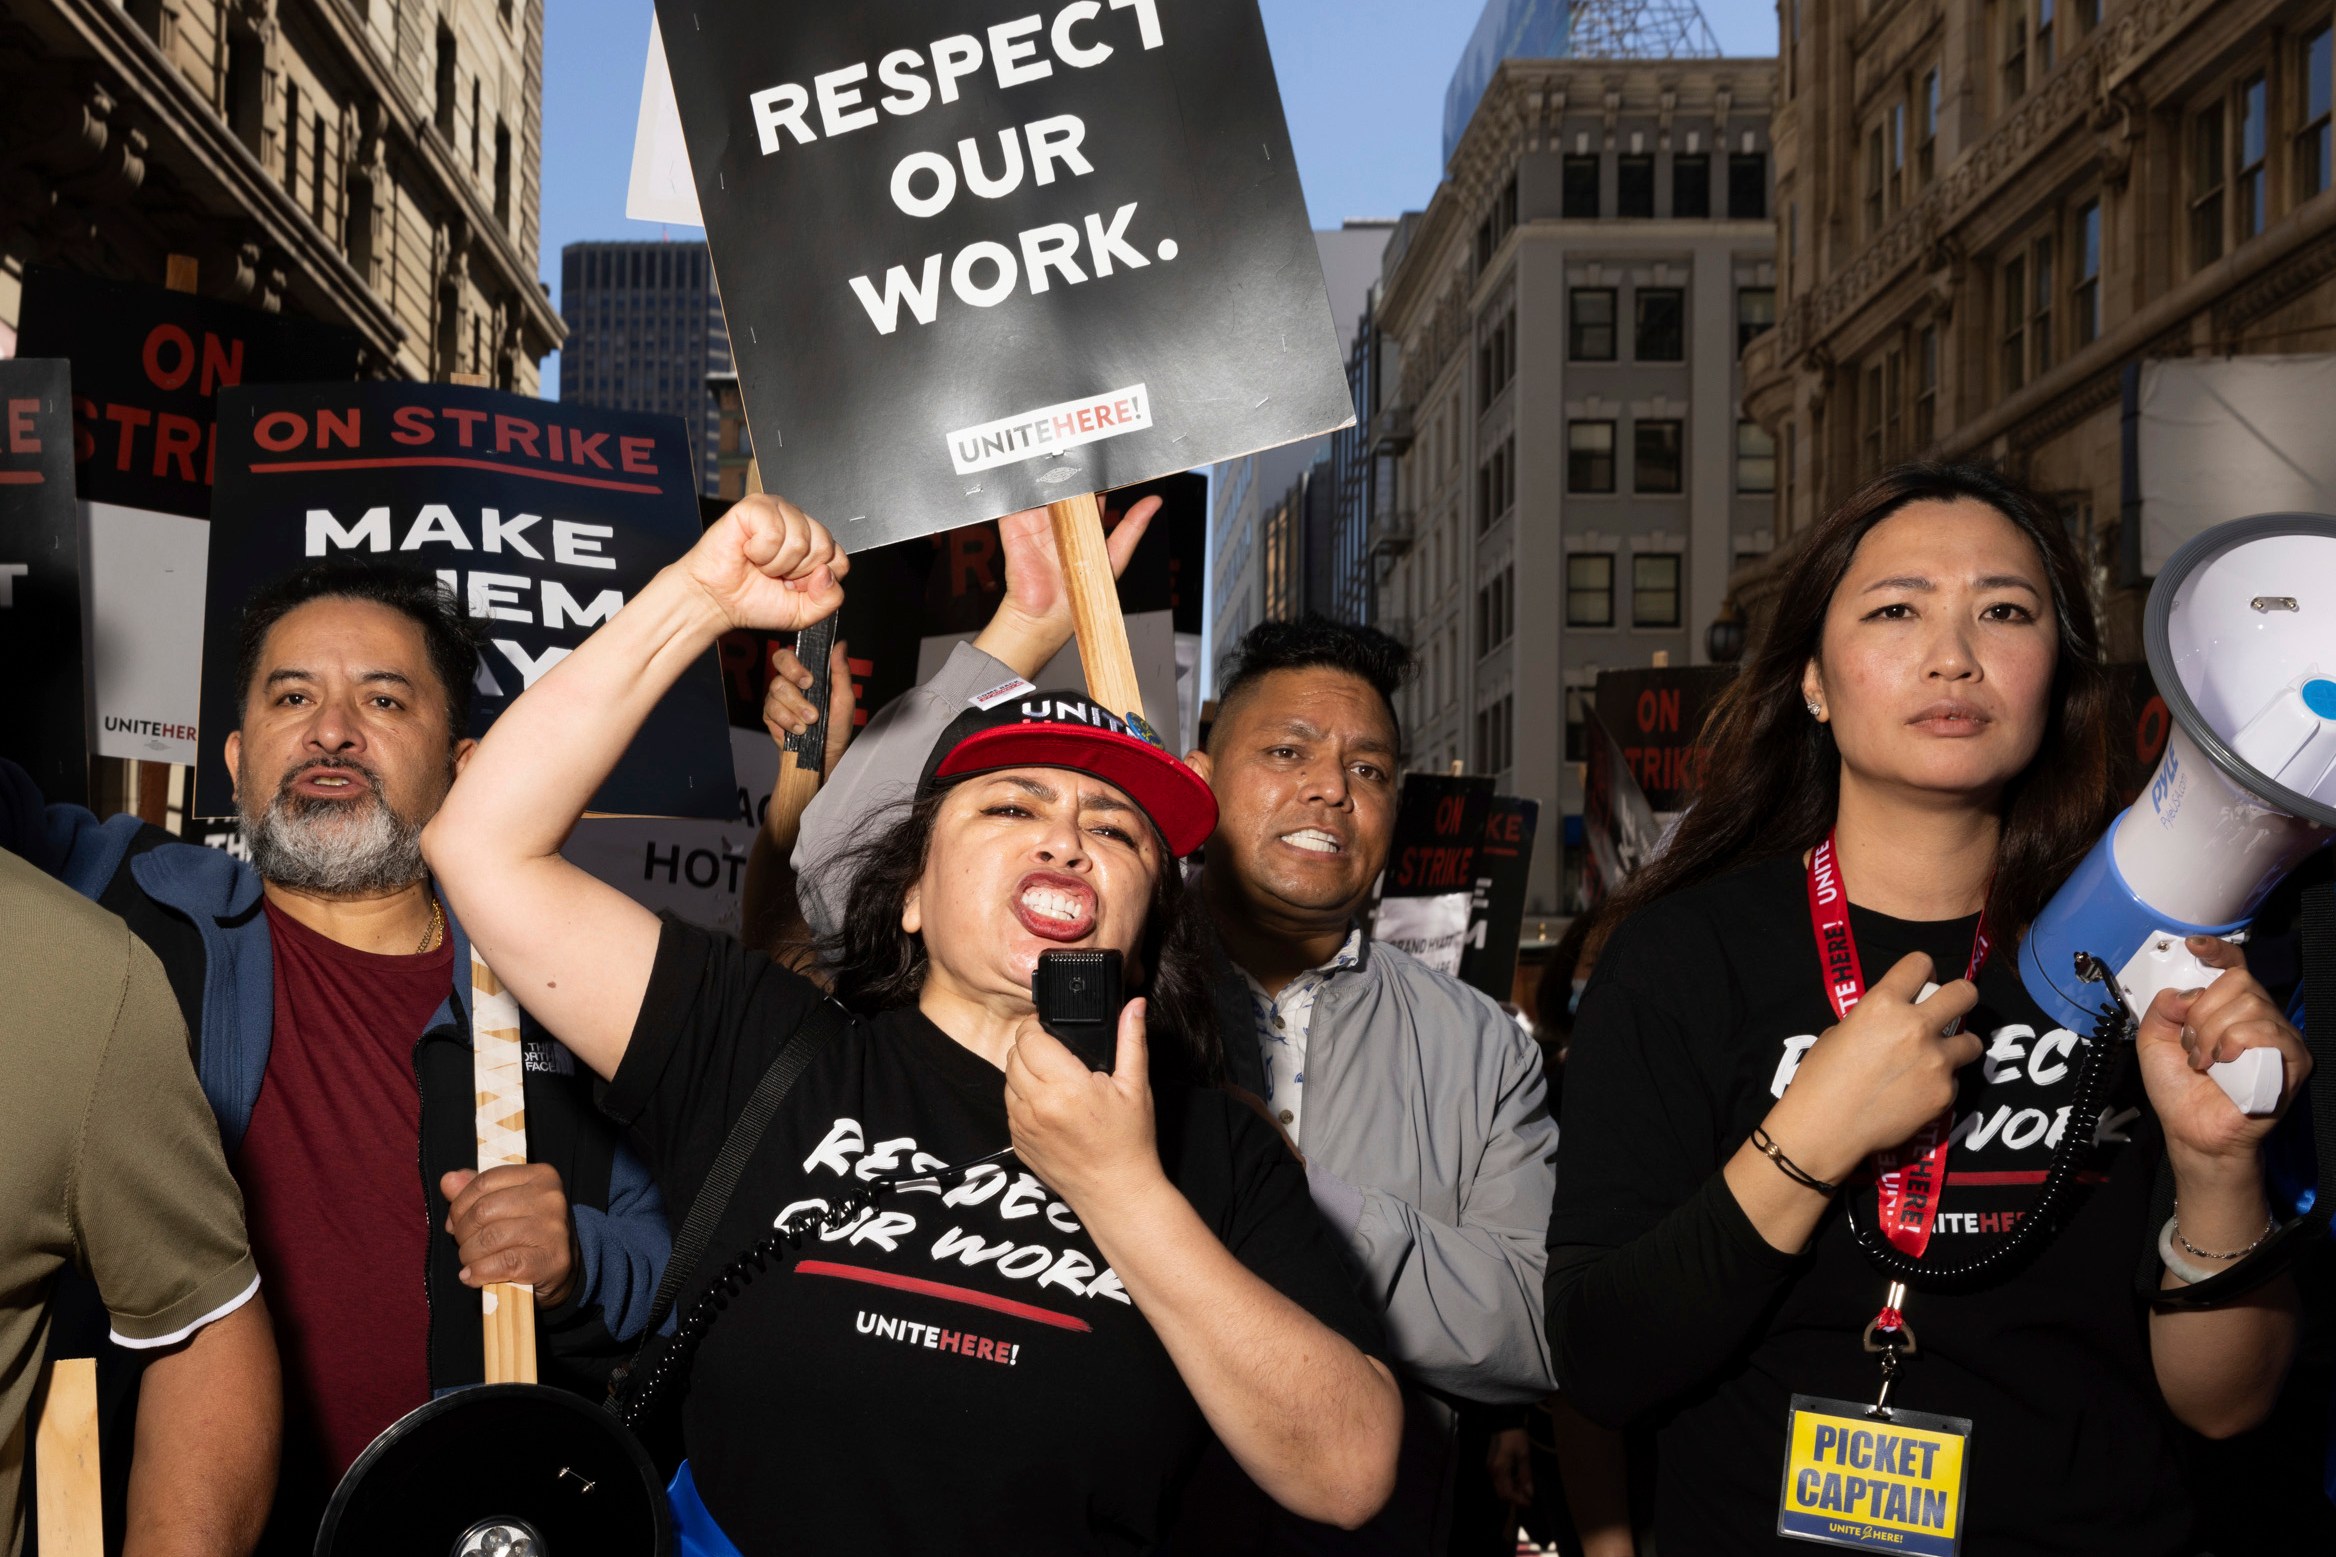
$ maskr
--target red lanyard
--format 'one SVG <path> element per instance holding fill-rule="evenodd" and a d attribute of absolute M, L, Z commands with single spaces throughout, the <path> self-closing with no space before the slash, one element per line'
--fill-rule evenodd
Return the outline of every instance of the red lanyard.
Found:
<path fill-rule="evenodd" d="M 1910 1258 L 1920 1259 L 1930 1241 L 1944 1181 L 1952 1114 L 1951 1107 L 1923 1127 L 1906 1145 L 1876 1154 L 1878 1220 L 1892 1245 Z M 1808 899 L 1825 989 L 1837 1017 L 1844 1020 L 1867 992 L 1831 833 L 1811 854 L 1807 877 Z M 1981 913 L 1964 978 L 1976 980 L 1990 952 L 1985 913 Z M 1896 1306 L 1886 1303 L 1876 1327 L 1887 1332 L 1901 1328 Z"/>

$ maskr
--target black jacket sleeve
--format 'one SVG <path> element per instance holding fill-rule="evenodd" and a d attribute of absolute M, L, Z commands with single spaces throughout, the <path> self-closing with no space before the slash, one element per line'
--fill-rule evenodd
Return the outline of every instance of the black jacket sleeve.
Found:
<path fill-rule="evenodd" d="M 1656 1411 L 1720 1371 L 1751 1339 L 1803 1261 L 1766 1244 L 1718 1174 L 1734 1148 L 1727 1049 L 1741 1001 L 1729 986 L 1713 927 L 1659 903 L 1618 928 L 1580 1005 L 1566 1069 L 1546 1300 L 1555 1367 L 1563 1394 L 1591 1419 L 1618 1426 Z"/>

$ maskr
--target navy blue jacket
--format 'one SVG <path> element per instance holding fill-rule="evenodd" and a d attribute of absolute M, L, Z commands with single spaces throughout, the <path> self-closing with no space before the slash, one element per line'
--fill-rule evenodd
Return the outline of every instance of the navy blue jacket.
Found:
<path fill-rule="evenodd" d="M 272 949 L 258 873 L 228 853 L 180 840 L 127 814 L 101 821 L 79 806 L 47 805 L 36 834 L 20 805 L 9 843 L 83 894 L 124 917 L 159 956 L 186 1016 L 200 1080 L 232 1163 L 251 1120 L 271 1048 L 275 1007 Z M 593 1394 L 640 1337 L 671 1242 L 663 1205 L 650 1176 L 595 1105 L 593 1079 L 530 1019 L 522 1019 L 529 1157 L 558 1167 L 570 1204 L 580 1263 L 568 1300 L 537 1315 L 543 1379 Z M 434 1392 L 480 1382 L 484 1373 L 479 1294 L 461 1283 L 456 1243 L 441 1231 L 448 1209 L 437 1182 L 446 1171 L 476 1167 L 468 988 L 469 942 L 450 910 L 446 920 L 458 976 L 415 1044 L 414 1066 L 423 1101 L 418 1167 L 434 1234 L 423 1288 L 430 1306 L 429 1371 Z"/>

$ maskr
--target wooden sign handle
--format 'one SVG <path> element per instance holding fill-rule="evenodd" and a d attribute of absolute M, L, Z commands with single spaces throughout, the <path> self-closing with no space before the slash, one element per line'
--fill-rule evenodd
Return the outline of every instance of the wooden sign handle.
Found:
<path fill-rule="evenodd" d="M 1070 599 L 1076 636 L 1089 694 L 1114 714 L 1144 716 L 1142 699 L 1109 559 L 1096 494 L 1087 493 L 1048 505 L 1051 526 Z"/>
<path fill-rule="evenodd" d="M 475 1128 L 479 1172 L 500 1165 L 523 1165 L 527 1160 L 524 1095 L 524 1064 L 518 1005 L 474 946 L 471 950 L 472 1026 L 476 1104 Z M 531 1285 L 495 1282 L 482 1289 L 484 1383 L 537 1383 L 534 1292 Z"/>
<path fill-rule="evenodd" d="M 36 1402 L 37 1528 L 43 1557 L 104 1557 L 100 1446 L 94 1358 L 55 1359 L 43 1368 L 44 1379 Z"/>

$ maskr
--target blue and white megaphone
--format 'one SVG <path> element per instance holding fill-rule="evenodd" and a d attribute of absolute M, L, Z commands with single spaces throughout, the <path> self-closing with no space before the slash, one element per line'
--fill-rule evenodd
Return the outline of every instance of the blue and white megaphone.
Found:
<path fill-rule="evenodd" d="M 2183 944 L 2189 935 L 2234 936 L 2245 930 L 2267 895 L 2304 857 L 2336 836 L 2336 519 L 2318 515 L 2272 514 L 2231 521 L 2197 536 L 2173 554 L 2151 590 L 2143 626 L 2148 665 L 2172 720 L 2166 751 L 2146 790 L 2117 820 L 2032 925 L 2019 957 L 2024 985 L 2048 1016 L 2078 1032 L 2091 1030 L 2103 996 L 2075 975 L 2074 954 L 2088 951 L 2113 969 L 2127 1001 L 2140 1013 L 2161 989 L 2199 987 L 2216 977 Z M 2240 1110 L 2258 1116 L 2274 1111 L 2284 1081 L 2278 1052 L 2259 1048 L 2210 1072 Z"/>

